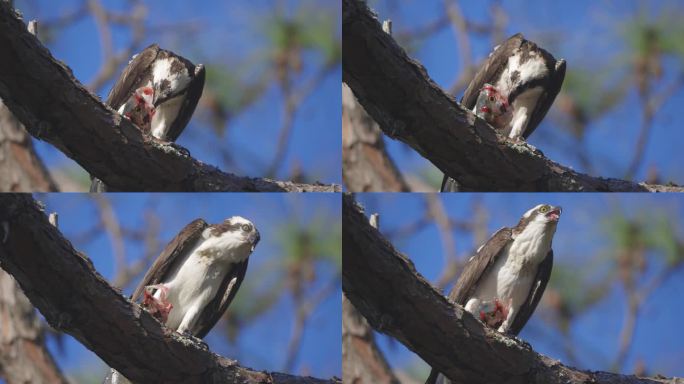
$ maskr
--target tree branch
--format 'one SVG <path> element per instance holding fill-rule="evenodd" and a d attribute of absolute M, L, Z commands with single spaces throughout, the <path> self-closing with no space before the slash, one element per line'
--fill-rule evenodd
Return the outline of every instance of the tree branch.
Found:
<path fill-rule="evenodd" d="M 559 362 L 536 353 L 530 345 L 518 339 L 509 338 L 483 325 L 460 306 L 451 304 L 418 273 L 409 259 L 400 253 L 376 230 L 369 225 L 366 217 L 351 195 L 345 194 L 343 198 L 343 290 L 346 296 L 376 330 L 392 336 L 448 377 L 461 382 L 476 383 L 504 382 L 509 383 L 599 383 L 676 383 L 677 379 L 646 378 L 602 372 L 588 372 L 565 366 Z"/>
<path fill-rule="evenodd" d="M 524 144 L 517 144 L 496 134 L 490 126 L 460 105 L 430 79 L 425 68 L 409 57 L 393 38 L 385 33 L 365 2 L 358 0 L 343 0 L 343 81 L 349 85 L 360 102 L 388 136 L 406 143 L 444 172 L 457 180 L 466 190 L 497 191 L 684 191 L 684 187 L 654 185 L 585 175 L 545 158 L 542 153 Z"/>
<path fill-rule="evenodd" d="M 77 252 L 58 230 L 48 223 L 47 218 L 30 195 L 0 194 L 0 266 L 14 276 L 26 295 L 55 329 L 68 333 L 94 352 L 108 364 L 135 382 L 156 383 L 310 383 L 341 382 L 335 378 L 328 381 L 279 373 L 266 373 L 239 366 L 237 362 L 214 354 L 203 343 L 168 330 L 138 305 L 133 304 L 111 286 L 96 272 L 87 256 Z"/>
<path fill-rule="evenodd" d="M 102 180 L 109 186 L 117 190 L 156 191 L 283 191 L 291 192 L 320 191 L 334 192 L 342 190 L 339 185 L 303 184 L 259 178 L 242 177 L 226 173 L 192 158 L 187 151 L 175 144 L 162 142 L 149 135 L 145 135 L 129 121 L 105 105 L 96 97 L 90 93 L 76 80 L 68 67 L 52 57 L 49 51 L 33 36 L 28 33 L 22 21 L 6 2 L 0 2 L 0 56 L 8 59 L 0 61 L 0 97 L 27 128 L 32 136 L 48 142 L 77 162 L 91 174 Z"/>

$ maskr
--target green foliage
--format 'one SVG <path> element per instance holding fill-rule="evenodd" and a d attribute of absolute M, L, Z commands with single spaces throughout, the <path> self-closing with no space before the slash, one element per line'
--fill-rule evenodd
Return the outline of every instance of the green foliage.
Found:
<path fill-rule="evenodd" d="M 635 56 L 640 57 L 656 54 L 663 54 L 678 57 L 683 70 L 684 68 L 684 34 L 684 24 L 680 23 L 684 16 L 680 9 L 673 6 L 669 6 L 661 9 L 660 14 L 656 16 L 649 15 L 647 9 L 643 8 L 637 13 L 633 19 L 626 20 L 621 29 L 622 34 L 629 47 Z"/>
<path fill-rule="evenodd" d="M 257 80 L 251 80 L 250 72 L 254 70 L 256 66 L 251 63 L 235 66 L 228 70 L 225 68 L 225 64 L 215 63 L 210 63 L 205 66 L 206 70 L 206 85 L 209 89 L 216 100 L 223 109 L 227 119 L 237 114 L 260 97 L 267 85 L 268 77 L 260 75 L 256 76 Z M 265 71 L 264 68 L 259 71 Z"/>
<path fill-rule="evenodd" d="M 590 69 L 586 68 L 577 67 L 570 71 L 567 71 L 562 90 L 572 96 L 585 120 L 590 120 L 595 119 L 611 110 L 614 107 L 623 99 L 626 89 L 624 81 L 609 82 L 607 80 L 612 72 L 611 68 Z"/>
<path fill-rule="evenodd" d="M 337 65 L 341 60 L 341 47 L 339 35 L 336 31 L 339 21 L 339 14 L 329 7 L 321 7 L 312 3 L 303 3 L 295 12 L 292 18 L 276 12 L 271 18 L 265 18 L 262 26 L 273 51 L 280 52 L 290 50 L 294 48 L 308 50 L 319 53 L 323 58 L 324 66 Z"/>
<path fill-rule="evenodd" d="M 684 239 L 680 239 L 676 223 L 666 211 L 658 210 L 643 211 L 631 218 L 627 217 L 621 212 L 615 212 L 604 221 L 603 227 L 612 241 L 613 246 L 618 250 L 623 249 L 632 250 L 643 247 L 646 252 L 660 258 L 667 265 L 672 265 L 684 261 Z M 618 252 L 613 252 L 612 256 L 617 258 Z"/>
<path fill-rule="evenodd" d="M 341 223 L 337 220 L 331 220 L 325 212 L 320 212 L 310 223 L 302 224 L 301 226 L 295 225 L 289 222 L 282 224 L 278 237 L 284 251 L 284 263 L 289 266 L 300 263 L 308 263 L 319 262 L 330 263 L 338 273 L 341 271 Z"/>
<path fill-rule="evenodd" d="M 610 285 L 613 280 L 614 270 L 609 269 L 597 280 L 593 278 L 592 272 L 597 270 L 596 265 L 601 259 L 600 256 L 590 262 L 582 265 L 572 264 L 572 265 L 556 262 L 553 267 L 550 282 L 550 286 L 560 295 L 561 303 L 559 311 L 560 316 L 558 325 L 563 331 L 568 329 L 573 318 L 588 310 L 608 294 Z"/>

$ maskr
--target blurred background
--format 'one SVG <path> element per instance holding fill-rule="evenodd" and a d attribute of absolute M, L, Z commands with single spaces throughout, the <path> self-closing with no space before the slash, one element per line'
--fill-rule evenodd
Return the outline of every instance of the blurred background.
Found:
<path fill-rule="evenodd" d="M 483 1 L 428 0 L 368 0 L 380 20 L 392 19 L 393 36 L 409 55 L 423 64 L 433 80 L 458 100 L 481 64 L 494 47 L 513 34 L 520 32 L 549 51 L 556 57 L 567 60 L 567 74 L 561 91 L 548 115 L 528 141 L 551 159 L 591 175 L 665 184 L 669 182 L 684 183 L 684 153 L 680 150 L 684 137 L 684 118 L 679 109 L 684 100 L 684 3 L 676 0 L 577 1 L 567 2 L 535 0 Z M 438 190 L 443 173 L 402 142 L 386 139 L 387 151 L 412 190 Z"/>
<path fill-rule="evenodd" d="M 224 316 L 205 339 L 213 352 L 238 361 L 241 365 L 259 370 L 286 372 L 298 375 L 310 375 L 322 378 L 341 377 L 340 331 L 341 327 L 341 227 L 339 194 L 196 194 L 111 194 L 107 195 L 59 194 L 35 195 L 36 199 L 44 203 L 46 212 L 57 212 L 59 216 L 59 229 L 78 251 L 83 252 L 92 260 L 97 271 L 127 296 L 131 294 L 151 263 L 171 239 L 187 224 L 196 218 L 202 218 L 211 223 L 217 223 L 231 216 L 240 215 L 252 221 L 261 233 L 261 240 L 251 256 L 246 276 L 233 302 Z M 48 331 L 47 344 L 58 365 L 73 382 L 82 384 L 101 383 L 107 368 L 98 357 L 70 336 Z"/>
<path fill-rule="evenodd" d="M 206 67 L 207 75 L 204 92 L 193 118 L 177 142 L 188 149 L 195 158 L 218 167 L 224 171 L 252 177 L 267 177 L 305 182 L 341 183 L 339 122 L 341 101 L 339 88 L 341 51 L 340 4 L 313 0 L 207 1 L 193 2 L 177 0 L 14 0 L 14 7 L 23 13 L 24 21 L 39 20 L 39 38 L 57 59 L 69 66 L 77 79 L 103 100 L 131 57 L 154 42 Z M 87 191 L 89 180 L 84 170 L 49 144 L 35 140 L 36 150 L 60 188 L 65 191 Z"/>
<path fill-rule="evenodd" d="M 581 369 L 604 370 L 628 374 L 684 376 L 684 339 L 679 331 L 684 310 L 680 304 L 684 291 L 684 195 L 591 194 L 381 194 L 356 194 L 367 215 L 380 213 L 380 230 L 394 246 L 412 260 L 418 271 L 447 295 L 466 261 L 498 228 L 515 226 L 527 210 L 541 203 L 563 206 L 563 212 L 553 241 L 554 265 L 551 279 L 540 304 L 519 337 L 531 344 L 535 351 Z M 397 341 L 381 334 L 376 334 L 378 343 L 394 372 L 403 383 L 423 383 L 431 370 L 420 358 Z"/>

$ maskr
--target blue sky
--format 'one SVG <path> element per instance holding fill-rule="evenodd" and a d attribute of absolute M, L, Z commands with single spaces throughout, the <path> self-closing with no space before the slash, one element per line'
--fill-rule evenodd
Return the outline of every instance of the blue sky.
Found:
<path fill-rule="evenodd" d="M 267 271 L 287 256 L 280 240 L 282 226 L 289 228 L 310 225 L 321 220 L 324 233 L 334 234 L 340 229 L 340 195 L 322 194 L 109 194 L 115 213 L 123 228 L 144 230 L 145 216 L 148 211 L 158 216 L 161 222 L 159 239 L 163 246 L 186 224 L 198 216 L 213 224 L 233 215 L 240 215 L 252 220 L 261 233 L 261 240 L 251 257 L 245 282 L 259 291 L 269 288 L 273 277 L 287 273 L 283 270 Z M 205 338 L 212 351 L 237 360 L 244 365 L 259 370 L 282 371 L 286 346 L 290 339 L 294 316 L 294 308 L 291 297 L 287 292 L 283 292 L 278 301 L 271 309 L 243 327 L 235 343 L 228 343 L 222 329 L 215 329 Z M 58 212 L 60 229 L 76 248 L 89 256 L 98 272 L 109 280 L 114 276 L 114 264 L 112 245 L 108 236 L 101 230 L 91 237 L 84 235 L 95 227 L 99 219 L 98 207 L 87 195 L 75 194 L 36 195 L 37 199 L 45 202 L 47 212 Z M 338 284 L 336 291 L 325 299 L 313 312 L 304 333 L 302 348 L 293 373 L 322 377 L 341 376 L 340 338 L 341 320 L 341 289 Z M 70 375 L 98 375 L 105 370 L 100 358 L 66 334 L 62 350 L 52 341 L 49 345 L 60 367 Z M 316 292 L 335 278 L 337 269 L 329 263 L 319 262 L 315 268 L 318 280 L 314 286 Z M 139 242 L 126 241 L 125 248 L 129 264 L 140 257 L 144 249 Z M 244 284 L 235 300 L 249 302 L 250 298 L 244 296 Z M 337 253 L 327 256 L 339 258 L 341 245 L 336 245 Z M 131 294 L 134 287 L 127 287 L 123 293 Z"/>
<path fill-rule="evenodd" d="M 268 40 L 264 33 L 267 17 L 273 17 L 276 1 L 226 1 L 214 0 L 197 2 L 152 0 L 144 2 L 148 9 L 147 25 L 153 27 L 192 24 L 199 27 L 197 34 L 183 40 L 183 33 L 170 33 L 168 28 L 162 32 L 152 32 L 144 38 L 143 47 L 156 42 L 189 58 L 196 63 L 213 63 L 231 70 L 259 69 L 266 61 L 265 49 Z M 263 176 L 274 155 L 282 119 L 283 95 L 275 84 L 270 84 L 261 99 L 228 122 L 226 134 L 217 136 L 205 119 L 199 119 L 197 113 L 177 142 L 189 149 L 192 155 L 203 162 L 215 165 L 225 171 L 255 177 Z M 308 179 L 331 183 L 341 183 L 341 142 L 339 126 L 341 120 L 340 67 L 332 70 L 303 102 L 296 115 L 288 152 L 276 177 L 288 178 L 293 167 L 300 167 Z M 82 83 L 87 84 L 92 81 L 102 64 L 103 56 L 97 26 L 91 16 L 72 24 L 61 32 L 48 46 L 53 56 L 67 64 Z M 50 21 L 77 10 L 81 0 L 17 0 L 15 6 L 21 10 L 26 20 Z M 289 0 L 282 3 L 288 16 L 295 16 L 300 9 L 310 7 L 332 15 L 339 22 L 333 32 L 340 36 L 339 7 L 333 4 L 308 0 L 295 1 Z M 36 141 L 37 151 L 51 170 L 79 167 L 47 143 Z M 304 64 L 299 78 L 310 79 L 321 65 L 323 58 L 320 53 L 305 51 L 303 57 Z M 112 33 L 116 51 L 123 49 L 131 38 L 126 28 L 114 27 Z M 103 4 L 108 9 L 123 11 L 130 9 L 126 1 L 104 0 Z M 105 98 L 111 86 L 111 81 L 96 93 Z M 225 156 L 230 156 L 234 162 L 225 163 Z"/>
<path fill-rule="evenodd" d="M 612 250 L 612 243 L 604 224 L 609 215 L 618 214 L 633 218 L 648 215 L 663 215 L 680 239 L 684 238 L 684 226 L 680 220 L 684 215 L 684 196 L 674 194 L 658 195 L 624 194 L 510 194 L 439 194 L 448 216 L 457 220 L 471 220 L 473 203 L 478 202 L 488 211 L 488 235 L 505 226 L 514 226 L 522 214 L 535 205 L 545 203 L 563 206 L 563 212 L 554 240 L 555 265 L 564 265 L 583 273 L 593 256 Z M 684 358 L 684 340 L 678 331 L 684 311 L 679 305 L 674 305 L 684 293 L 684 271 L 681 267 L 647 300 L 639 316 L 633 345 L 627 358 L 625 372 L 632 373 L 636 360 L 643 360 L 650 373 L 681 376 L 684 372 L 681 362 Z M 625 308 L 625 297 L 618 284 L 613 284 L 606 298 L 598 303 L 574 322 L 571 329 L 572 340 L 580 354 L 579 369 L 610 370 L 609 363 L 615 356 Z M 389 234 L 419 220 L 424 215 L 425 197 L 419 194 L 357 194 L 356 198 L 365 208 L 367 214 L 380 213 L 381 231 Z M 394 245 L 414 262 L 418 272 L 434 283 L 444 265 L 444 253 L 439 235 L 434 223 L 430 222 L 427 226 L 410 235 L 391 238 Z M 561 346 L 558 334 L 536 312 L 520 336 L 541 353 L 567 363 L 567 358 Z M 386 337 L 379 337 L 380 343 L 393 367 L 416 370 L 425 369 L 418 358 L 399 343 Z M 470 234 L 454 232 L 457 255 L 465 256 L 478 246 Z M 662 267 L 661 256 L 649 251 L 648 255 L 649 277 Z M 593 279 L 605 278 L 607 272 L 597 268 L 590 272 Z M 553 278 L 549 284 L 554 287 Z"/>
<path fill-rule="evenodd" d="M 613 60 L 614 69 L 610 71 L 611 76 L 629 70 L 627 62 L 619 62 L 614 58 L 621 55 L 621 60 L 625 60 L 626 48 L 619 29 L 624 20 L 633 16 L 642 5 L 655 20 L 664 12 L 679 20 L 684 14 L 683 2 L 661 0 L 645 2 L 633 1 L 534 1 L 513 0 L 500 2 L 508 18 L 505 36 L 521 32 L 529 39 L 539 42 L 557 58 L 566 58 L 568 73 L 578 68 L 597 71 Z M 626 97 L 618 106 L 590 125 L 585 148 L 596 169 L 593 175 L 622 178 L 633 155 L 640 127 L 641 111 L 636 91 L 632 86 Z M 684 136 L 684 118 L 678 109 L 684 101 L 684 89 L 680 89 L 665 102 L 662 109 L 656 116 L 642 165 L 636 174 L 635 180 L 644 180 L 650 167 L 656 167 L 664 182 L 684 183 L 684 169 L 680 165 L 684 160 L 684 154 L 680 149 Z M 410 55 L 424 65 L 430 77 L 446 90 L 450 87 L 462 70 L 458 47 L 452 27 L 446 26 L 420 43 Z M 442 17 L 445 11 L 442 0 L 409 1 L 375 0 L 370 2 L 381 20 L 392 19 L 394 36 L 419 29 Z M 529 139 L 530 143 L 543 151 L 547 157 L 582 172 L 586 171 L 576 157 L 566 149 L 574 144 L 571 137 L 560 128 L 561 114 L 553 108 L 544 121 Z M 390 154 L 405 173 L 420 173 L 437 168 L 400 142 L 386 138 Z M 490 26 L 489 8 L 492 1 L 461 1 L 459 5 L 467 20 Z M 478 62 L 490 53 L 494 45 L 486 36 L 470 35 L 474 62 Z M 669 84 L 683 67 L 681 59 L 666 58 L 662 84 Z M 461 92 L 455 97 L 460 100 Z"/>

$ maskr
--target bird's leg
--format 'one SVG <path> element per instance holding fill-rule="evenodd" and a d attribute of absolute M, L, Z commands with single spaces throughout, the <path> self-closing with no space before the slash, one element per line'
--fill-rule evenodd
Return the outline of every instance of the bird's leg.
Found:
<path fill-rule="evenodd" d="M 188 334 L 192 336 L 192 333 L 188 330 L 192 329 L 196 321 L 196 320 L 200 313 L 200 309 L 196 305 L 192 305 L 186 312 L 177 330 L 180 334 Z"/>
<path fill-rule="evenodd" d="M 195 325 L 197 319 L 201 313 L 200 308 L 196 306 L 192 306 L 186 313 L 176 331 L 180 333 L 184 336 L 192 339 L 204 347 L 208 348 L 207 344 L 201 339 L 197 337 L 193 334 L 191 330 Z"/>
<path fill-rule="evenodd" d="M 169 314 L 173 306 L 167 299 L 168 292 L 169 288 L 162 284 L 157 284 L 155 285 L 146 286 L 144 290 L 144 296 L 142 304 L 148 311 L 152 315 L 163 323 L 166 323 Z M 159 298 L 155 297 L 153 292 L 155 289 L 159 291 Z"/>

